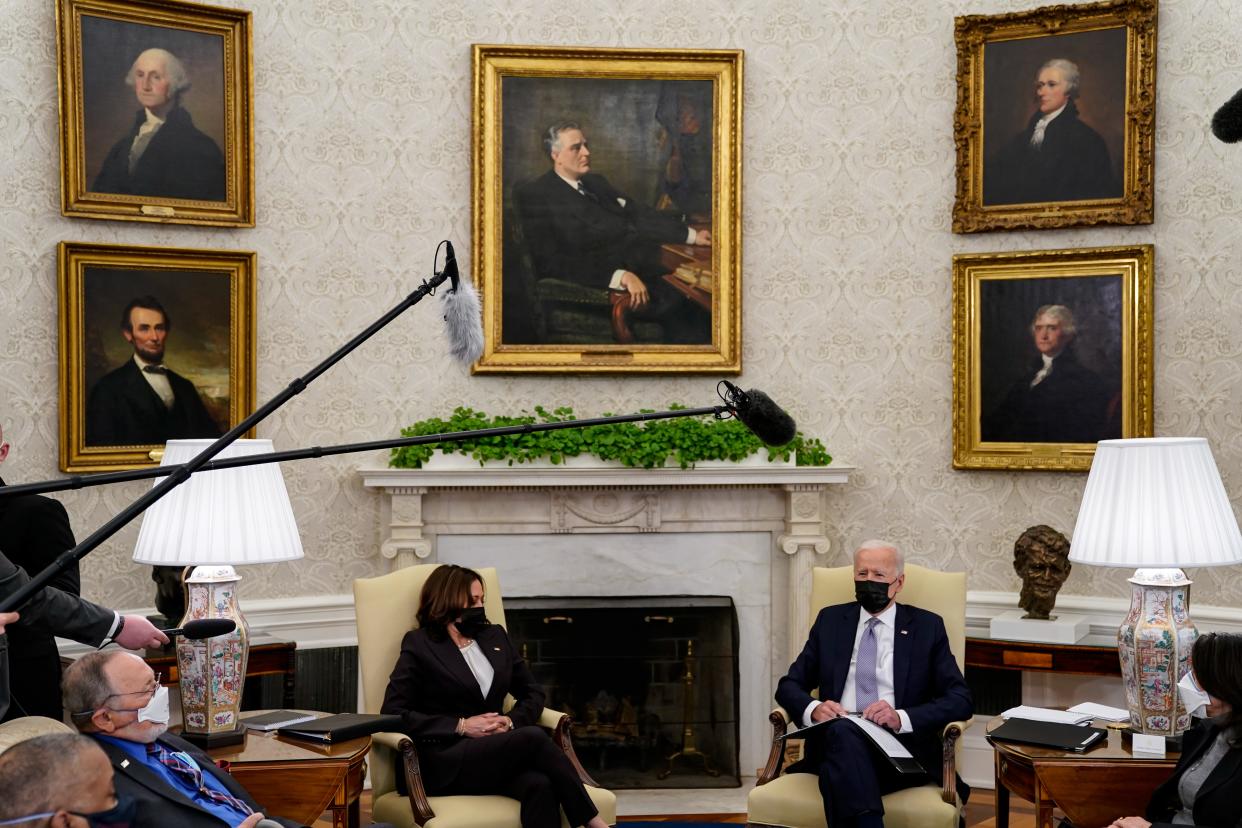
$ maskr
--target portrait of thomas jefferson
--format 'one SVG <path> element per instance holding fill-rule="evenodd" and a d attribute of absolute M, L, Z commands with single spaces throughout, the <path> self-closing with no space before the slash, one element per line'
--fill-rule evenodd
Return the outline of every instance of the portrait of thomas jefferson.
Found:
<path fill-rule="evenodd" d="M 1045 61 L 1035 72 L 1031 97 L 1031 110 L 1025 126 L 1006 140 L 1001 136 L 999 149 L 987 148 L 983 184 L 983 205 L 996 205 L 1120 198 L 1123 194 L 1106 142 L 1097 130 L 1082 119 L 1079 104 L 1083 78 L 1078 63 L 1059 57 Z"/>
<path fill-rule="evenodd" d="M 1074 345 L 1078 332 L 1072 309 L 1062 304 L 1049 304 L 1037 308 L 1029 326 L 1030 358 L 999 402 L 990 401 L 985 394 L 981 434 L 983 442 L 1091 443 L 1120 436 L 1119 394 L 1111 394 L 1108 383 L 1095 371 L 1083 364 Z"/>
<path fill-rule="evenodd" d="M 123 79 L 125 85 L 130 87 L 138 105 L 124 133 L 111 146 L 90 188 L 101 193 L 210 201 L 220 201 L 226 199 L 226 170 L 224 156 L 215 140 L 197 128 L 189 112 L 183 105 L 183 98 L 191 87 L 191 79 L 181 60 L 165 48 L 147 48 L 137 55 Z"/>

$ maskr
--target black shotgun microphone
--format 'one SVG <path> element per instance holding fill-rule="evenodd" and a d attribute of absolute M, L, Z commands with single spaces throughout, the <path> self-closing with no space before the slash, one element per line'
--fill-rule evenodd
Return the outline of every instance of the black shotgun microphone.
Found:
<path fill-rule="evenodd" d="M 722 380 L 725 391 L 719 394 L 731 412 L 740 421 L 765 444 L 773 446 L 782 446 L 793 440 L 797 432 L 795 421 L 765 393 L 757 389 L 742 390 L 730 382 Z"/>
<path fill-rule="evenodd" d="M 1227 143 L 1235 143 L 1242 139 L 1242 89 L 1231 97 L 1213 116 L 1211 127 L 1213 133 L 1221 141 Z"/>
<path fill-rule="evenodd" d="M 461 280 L 453 246 L 450 241 L 444 240 L 440 245 L 446 248 L 446 258 L 443 270 L 436 271 L 437 275 L 447 275 L 452 287 L 444 293 L 442 301 L 446 331 L 450 345 L 450 353 L 453 358 L 467 366 L 473 363 L 483 354 L 484 342 L 479 296 L 470 280 Z"/>
<path fill-rule="evenodd" d="M 190 620 L 183 627 L 163 630 L 161 631 L 170 638 L 179 635 L 190 640 L 200 640 L 227 634 L 236 629 L 236 623 L 233 619 L 221 618 Z"/>

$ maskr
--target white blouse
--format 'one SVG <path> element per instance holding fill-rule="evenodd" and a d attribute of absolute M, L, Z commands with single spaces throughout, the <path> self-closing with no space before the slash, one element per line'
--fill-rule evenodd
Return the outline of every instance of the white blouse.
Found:
<path fill-rule="evenodd" d="M 494 678 L 494 669 L 475 641 L 471 641 L 468 645 L 459 649 L 478 684 L 482 695 L 486 699 Z"/>

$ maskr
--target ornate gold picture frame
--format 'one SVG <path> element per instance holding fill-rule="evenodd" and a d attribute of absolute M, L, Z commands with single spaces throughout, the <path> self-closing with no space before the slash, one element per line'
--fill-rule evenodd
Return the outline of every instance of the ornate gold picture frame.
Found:
<path fill-rule="evenodd" d="M 483 301 L 485 351 L 473 370 L 480 373 L 681 372 L 739 373 L 741 367 L 741 180 L 743 52 L 736 50 L 695 51 L 475 45 L 473 52 L 473 216 L 474 276 Z"/>
<path fill-rule="evenodd" d="M 253 82 L 250 12 L 165 0 L 56 0 L 59 79 L 62 213 L 70 217 L 241 227 L 254 227 Z"/>
<path fill-rule="evenodd" d="M 58 245 L 59 314 L 60 468 L 68 472 L 115 470 L 155 465 L 152 451 L 161 450 L 168 439 L 218 436 L 238 423 L 253 410 L 255 389 L 255 351 L 256 253 L 244 251 L 218 251 L 63 242 Z"/>
<path fill-rule="evenodd" d="M 1114 0 L 1080 5 L 1056 5 L 1018 13 L 956 17 L 958 99 L 954 122 L 957 163 L 953 231 L 959 233 L 1016 229 L 1038 229 L 1110 224 L 1149 224 L 1153 222 L 1157 0 Z"/>
<path fill-rule="evenodd" d="M 953 467 L 961 469 L 1052 470 L 1088 471 L 1098 439 L 1151 436 L 1153 432 L 1153 246 L 1137 246 L 958 255 L 953 259 Z"/>

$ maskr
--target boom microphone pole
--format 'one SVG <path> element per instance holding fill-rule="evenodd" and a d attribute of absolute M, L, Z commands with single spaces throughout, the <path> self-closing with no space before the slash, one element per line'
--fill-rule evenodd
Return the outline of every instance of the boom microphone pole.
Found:
<path fill-rule="evenodd" d="M 452 282 L 446 301 L 469 303 L 474 292 L 469 282 L 459 282 L 456 262 L 451 243 L 445 240 L 440 246 L 448 248 L 444 269 L 435 273 L 430 281 L 426 280 L 403 300 L 303 376 L 296 379 L 272 399 L 216 440 L 186 464 L 182 465 L 77 545 L 58 556 L 50 565 L 34 576 L 22 587 L 0 602 L 0 612 L 9 612 L 19 608 L 60 573 L 100 545 L 158 500 L 185 481 L 221 451 L 306 388 L 309 384 L 368 339 L 446 281 Z M 468 347 L 457 348 L 455 343 L 454 350 L 471 357 Z M 450 311 L 445 318 L 456 315 Z M 479 355 L 474 352 L 471 361 Z M 477 295 L 473 300 L 477 308 Z"/>
<path fill-rule="evenodd" d="M 714 406 L 519 425 L 406 437 L 322 447 L 317 446 L 280 452 L 235 457 L 201 463 L 194 471 L 200 472 L 290 460 L 299 460 L 344 454 L 506 435 L 573 429 L 617 423 L 647 421 L 706 415 L 712 415 L 720 419 L 733 415 L 766 444 L 776 446 L 787 444 L 796 434 L 795 422 L 763 392 L 756 389 L 743 391 L 727 381 L 722 381 L 718 392 L 724 402 Z M 169 476 L 184 468 L 181 464 L 134 470 L 73 477 L 36 483 L 0 487 L 0 496 L 51 492 L 121 482 Z"/>

